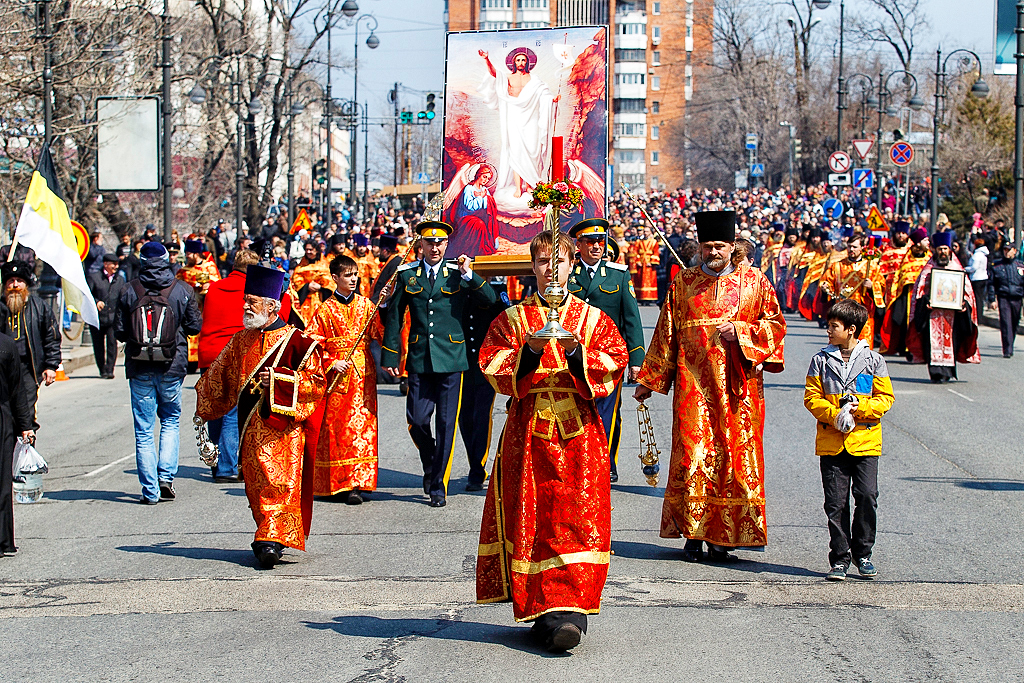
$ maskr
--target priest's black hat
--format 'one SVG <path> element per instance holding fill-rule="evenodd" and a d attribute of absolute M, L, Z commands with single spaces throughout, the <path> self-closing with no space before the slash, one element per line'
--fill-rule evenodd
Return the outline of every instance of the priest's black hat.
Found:
<path fill-rule="evenodd" d="M 284 272 L 261 265 L 255 264 L 248 266 L 245 275 L 244 294 L 280 300 L 283 289 Z"/>
<path fill-rule="evenodd" d="M 699 242 L 734 242 L 736 234 L 735 211 L 706 211 L 696 213 L 695 218 Z"/>

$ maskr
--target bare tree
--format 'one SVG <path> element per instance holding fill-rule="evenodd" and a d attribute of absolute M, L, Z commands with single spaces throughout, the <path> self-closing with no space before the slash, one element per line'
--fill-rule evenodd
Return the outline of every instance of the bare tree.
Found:
<path fill-rule="evenodd" d="M 867 42 L 891 47 L 903 69 L 910 73 L 915 46 L 915 37 L 929 26 L 926 12 L 920 7 L 920 0 L 867 0 L 872 9 L 853 21 L 854 33 Z"/>

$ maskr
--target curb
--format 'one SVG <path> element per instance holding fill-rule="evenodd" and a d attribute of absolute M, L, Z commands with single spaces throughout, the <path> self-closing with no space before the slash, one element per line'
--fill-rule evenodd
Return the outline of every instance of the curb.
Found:
<path fill-rule="evenodd" d="M 979 318 L 979 324 L 996 329 L 1000 328 L 999 320 L 997 316 L 992 316 L 986 309 Z M 1018 325 L 1017 333 L 1020 335 L 1024 335 L 1024 325 Z"/>

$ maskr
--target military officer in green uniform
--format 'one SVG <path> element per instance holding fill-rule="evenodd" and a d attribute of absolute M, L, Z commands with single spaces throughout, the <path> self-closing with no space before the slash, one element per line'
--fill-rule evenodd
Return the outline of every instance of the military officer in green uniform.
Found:
<path fill-rule="evenodd" d="M 488 283 L 470 269 L 471 261 L 463 255 L 456 261 L 445 261 L 444 256 L 452 226 L 438 221 L 425 221 L 418 224 L 417 231 L 421 237 L 423 258 L 400 267 L 396 283 L 396 291 L 388 305 L 382 349 L 382 365 L 391 376 L 398 376 L 400 334 L 406 308 L 410 313 L 409 345 L 406 366 L 408 373 L 407 418 L 412 438 L 419 451 L 424 472 L 423 486 L 432 507 L 444 507 L 458 421 L 463 371 L 468 369 L 465 335 L 462 325 L 463 309 L 468 296 L 483 306 L 492 306 L 497 297 Z M 435 435 L 431 434 L 430 420 L 435 411 Z"/>
<path fill-rule="evenodd" d="M 635 293 L 627 267 L 606 258 L 609 224 L 605 219 L 594 218 L 581 221 L 572 227 L 568 233 L 576 240 L 578 256 L 568 283 L 569 293 L 598 308 L 612 319 L 626 343 L 629 354 L 628 380 L 633 383 L 645 357 L 643 329 Z M 610 460 L 610 478 L 613 483 L 618 480 L 617 460 L 621 428 L 621 390 L 623 381 L 621 378 L 615 391 L 606 397 L 594 400 L 608 437 Z"/>

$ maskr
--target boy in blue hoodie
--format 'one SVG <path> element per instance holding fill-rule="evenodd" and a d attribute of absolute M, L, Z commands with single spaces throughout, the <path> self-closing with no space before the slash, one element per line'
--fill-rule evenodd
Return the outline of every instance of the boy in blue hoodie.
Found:
<path fill-rule="evenodd" d="M 830 543 L 828 580 L 845 581 L 848 568 L 854 561 L 862 578 L 874 578 L 877 572 L 870 559 L 876 532 L 877 469 L 882 443 L 880 418 L 893 406 L 894 397 L 887 367 L 883 358 L 858 337 L 867 320 L 868 312 L 864 306 L 850 299 L 842 299 L 834 304 L 826 316 L 829 344 L 812 358 L 805 383 L 804 405 L 817 420 L 816 453 L 819 457 Z M 851 487 L 855 508 L 851 524 Z"/>

